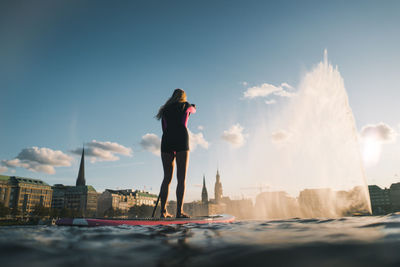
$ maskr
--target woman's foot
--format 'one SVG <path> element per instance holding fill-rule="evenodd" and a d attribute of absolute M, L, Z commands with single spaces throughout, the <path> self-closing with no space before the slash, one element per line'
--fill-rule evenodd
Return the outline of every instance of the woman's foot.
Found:
<path fill-rule="evenodd" d="M 170 214 L 166 211 L 162 212 L 161 211 L 161 215 L 160 218 L 163 219 L 168 218 L 172 218 L 172 215 Z"/>
<path fill-rule="evenodd" d="M 179 213 L 177 213 L 176 218 L 189 218 L 191 217 L 187 214 L 183 212 Z"/>

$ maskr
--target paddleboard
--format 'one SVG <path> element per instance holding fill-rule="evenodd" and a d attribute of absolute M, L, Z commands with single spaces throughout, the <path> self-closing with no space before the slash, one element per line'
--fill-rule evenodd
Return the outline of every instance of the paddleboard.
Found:
<path fill-rule="evenodd" d="M 56 225 L 61 226 L 84 226 L 88 227 L 103 226 L 133 225 L 173 225 L 193 223 L 196 224 L 223 223 L 230 223 L 234 221 L 235 217 L 231 215 L 223 214 L 221 215 L 215 215 L 199 217 L 187 218 L 179 218 L 181 219 L 173 218 L 160 219 L 158 218 L 148 218 L 126 219 L 106 219 L 84 218 L 64 218 L 56 220 Z"/>

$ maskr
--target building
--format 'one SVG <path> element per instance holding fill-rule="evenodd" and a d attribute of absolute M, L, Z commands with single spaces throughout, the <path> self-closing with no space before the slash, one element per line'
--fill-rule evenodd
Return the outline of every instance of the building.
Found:
<path fill-rule="evenodd" d="M 65 195 L 68 186 L 66 186 L 62 184 L 54 184 L 56 185 L 52 186 L 53 194 L 51 204 L 51 208 L 60 210 L 66 208 L 66 202 Z"/>
<path fill-rule="evenodd" d="M 208 204 L 208 194 L 205 182 L 205 177 L 203 174 L 203 185 L 201 199 L 202 197 L 202 203 L 204 204 Z"/>
<path fill-rule="evenodd" d="M 201 201 L 194 201 L 190 203 L 185 203 L 183 204 L 183 208 L 184 212 L 190 215 L 195 217 L 198 216 L 208 216 L 209 214 L 209 204 L 205 204 Z M 176 207 L 175 205 L 175 209 L 176 211 Z"/>
<path fill-rule="evenodd" d="M 333 217 L 344 216 L 338 212 L 336 192 L 329 188 L 318 188 L 316 189 L 305 189 L 300 192 L 298 199 L 299 204 L 301 213 L 301 217 L 313 218 L 316 217 Z"/>
<path fill-rule="evenodd" d="M 266 218 L 270 219 L 299 217 L 300 215 L 299 210 L 296 199 L 289 196 L 286 192 L 282 191 L 275 191 L 273 192 L 263 192 L 257 195 L 256 198 L 255 210 L 257 211 L 255 215 L 258 218 Z"/>
<path fill-rule="evenodd" d="M 80 166 L 77 179 L 76 180 L 76 186 L 66 186 L 61 184 L 57 184 L 52 187 L 54 197 L 52 201 L 52 208 L 60 210 L 63 209 L 69 209 L 74 211 L 83 216 L 95 216 L 97 209 L 97 202 L 98 194 L 92 185 L 86 185 L 85 175 L 84 156 L 84 150 L 83 148 L 81 159 Z"/>
<path fill-rule="evenodd" d="M 231 199 L 228 197 L 224 197 L 222 201 L 226 205 L 223 213 L 227 213 L 228 214 L 233 215 L 238 219 L 250 219 L 254 218 L 255 214 L 254 213 L 254 208 L 253 201 L 250 199 L 244 199 L 246 198 L 238 199 Z M 213 214 L 219 214 L 217 213 L 213 212 L 215 213 Z"/>
<path fill-rule="evenodd" d="M 99 195 L 97 208 L 100 215 L 104 214 L 107 210 L 113 209 L 116 210 L 127 211 L 133 206 L 136 204 L 136 200 L 132 190 L 116 190 L 106 189 L 103 193 Z"/>
<path fill-rule="evenodd" d="M 130 208 L 136 205 L 141 206 L 141 205 L 154 206 L 157 200 L 158 196 L 142 190 L 137 190 L 133 191 L 132 189 L 116 190 L 107 189 L 98 197 L 98 207 L 97 205 L 98 212 L 101 216 L 105 212 L 110 209 L 119 210 L 124 212 L 129 211 Z"/>
<path fill-rule="evenodd" d="M 184 212 L 185 212 L 191 216 L 204 216 L 228 213 L 235 216 L 240 219 L 247 219 L 252 218 L 253 214 L 253 202 L 249 199 L 232 200 L 226 196 L 222 196 L 222 184 L 220 178 L 219 171 L 217 170 L 216 180 L 215 187 L 216 191 L 215 195 L 216 199 L 208 200 L 208 192 L 206 186 L 205 180 L 205 176 L 203 176 L 203 185 L 201 193 L 201 201 L 194 201 L 190 203 L 184 203 L 183 208 Z M 170 213 L 174 214 L 176 211 L 176 201 L 170 201 L 167 208 Z"/>
<path fill-rule="evenodd" d="M 392 183 L 390 187 L 389 194 L 391 206 L 391 209 L 393 212 L 400 211 L 400 183 Z"/>
<path fill-rule="evenodd" d="M 222 195 L 223 197 L 222 183 L 220 181 L 220 176 L 219 171 L 217 168 L 216 181 L 214 189 L 215 203 L 217 204 L 221 203 Z"/>
<path fill-rule="evenodd" d="M 142 190 L 135 190 L 134 192 L 134 196 L 136 200 L 136 205 L 140 206 L 141 205 L 155 206 L 156 200 L 157 202 L 158 195 Z"/>
<path fill-rule="evenodd" d="M 11 185 L 9 181 L 11 177 L 7 176 L 0 175 L 0 203 L 6 207 L 9 207 L 9 203 L 11 191 Z"/>
<path fill-rule="evenodd" d="M 67 186 L 65 192 L 65 208 L 77 211 L 83 215 L 94 215 L 97 210 L 97 199 L 98 195 L 95 189 L 91 186 L 85 186 Z"/>
<path fill-rule="evenodd" d="M 392 209 L 391 200 L 390 189 L 384 188 L 386 189 L 383 189 L 376 185 L 369 185 L 368 187 L 370 198 L 371 203 L 372 213 L 376 215 L 389 213 Z M 395 199 L 396 195 L 395 193 L 392 197 Z"/>
<path fill-rule="evenodd" d="M 52 191 L 51 186 L 44 182 L 40 180 L 36 179 L 12 176 L 0 176 L 0 203 L 9 208 L 23 213 L 24 214 L 28 214 L 34 211 L 35 207 L 40 206 L 47 208 L 51 207 Z"/>

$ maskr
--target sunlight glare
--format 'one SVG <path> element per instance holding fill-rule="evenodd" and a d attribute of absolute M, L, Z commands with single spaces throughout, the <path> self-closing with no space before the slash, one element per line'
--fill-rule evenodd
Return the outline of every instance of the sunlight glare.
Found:
<path fill-rule="evenodd" d="M 364 139 L 363 142 L 363 151 L 362 156 L 363 154 L 363 160 L 366 167 L 370 167 L 376 165 L 379 161 L 381 153 L 381 143 L 373 137 L 369 137 Z"/>

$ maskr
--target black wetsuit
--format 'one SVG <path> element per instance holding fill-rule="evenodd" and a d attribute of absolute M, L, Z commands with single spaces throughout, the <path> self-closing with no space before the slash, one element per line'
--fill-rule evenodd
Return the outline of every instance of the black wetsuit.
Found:
<path fill-rule="evenodd" d="M 189 151 L 189 137 L 187 127 L 187 123 L 190 113 L 194 113 L 196 111 L 193 104 L 192 105 L 187 102 L 180 102 L 169 105 L 164 108 L 162 118 L 162 124 L 163 132 L 161 144 L 161 152 L 172 153 L 182 151 Z"/>

